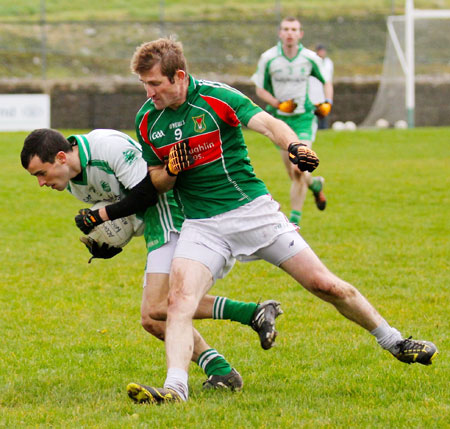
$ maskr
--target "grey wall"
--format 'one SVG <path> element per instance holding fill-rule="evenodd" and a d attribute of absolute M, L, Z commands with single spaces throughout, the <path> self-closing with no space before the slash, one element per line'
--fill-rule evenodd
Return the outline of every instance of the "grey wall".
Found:
<path fill-rule="evenodd" d="M 58 129 L 89 129 L 100 128 L 133 129 L 135 115 L 146 99 L 142 85 L 135 81 L 119 80 L 113 80 L 109 78 L 104 80 L 64 81 L 34 81 L 18 80 L 0 81 L 0 93 L 4 94 L 23 93 L 48 93 L 51 97 L 51 127 Z M 337 81 L 335 85 L 334 105 L 330 117 L 330 123 L 339 120 L 344 121 L 351 120 L 358 124 L 362 122 L 369 110 L 375 97 L 378 85 L 375 81 L 360 82 L 356 81 Z M 437 83 L 423 83 L 416 85 L 416 126 L 450 126 L 450 116 L 448 100 L 450 99 L 450 82 L 441 82 Z M 255 94 L 254 87 L 248 80 L 240 80 L 224 79 L 225 82 L 240 90 L 257 102 L 259 102 Z M 432 102 L 425 103 L 420 100 L 432 100 Z"/>

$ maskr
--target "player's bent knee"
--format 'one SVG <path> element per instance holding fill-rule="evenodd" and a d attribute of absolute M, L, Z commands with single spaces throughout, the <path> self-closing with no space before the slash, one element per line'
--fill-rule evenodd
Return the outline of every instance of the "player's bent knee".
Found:
<path fill-rule="evenodd" d="M 149 333 L 159 339 L 163 341 L 164 341 L 164 329 L 161 325 L 161 323 L 147 316 L 142 316 L 141 319 L 141 323 L 143 328 Z"/>
<path fill-rule="evenodd" d="M 148 316 L 152 319 L 159 321 L 165 321 L 167 318 L 167 305 L 163 305 L 155 306 L 151 306 L 148 310 Z"/>
<path fill-rule="evenodd" d="M 292 166 L 294 167 L 291 172 L 291 179 L 299 181 L 302 180 L 305 176 L 304 172 L 300 171 L 296 166 Z"/>
<path fill-rule="evenodd" d="M 198 305 L 198 303 L 193 295 L 185 293 L 179 289 L 178 291 L 174 291 L 169 294 L 168 303 L 168 308 L 167 313 L 178 318 L 193 318 L 196 309 Z"/>

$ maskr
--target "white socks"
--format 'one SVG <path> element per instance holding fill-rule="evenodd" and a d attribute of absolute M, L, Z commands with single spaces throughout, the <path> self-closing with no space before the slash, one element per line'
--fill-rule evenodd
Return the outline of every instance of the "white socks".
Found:
<path fill-rule="evenodd" d="M 390 327 L 386 321 L 384 321 L 370 333 L 375 336 L 380 346 L 394 354 L 398 352 L 397 343 L 403 339 L 403 338 L 399 331 L 394 328 Z"/>
<path fill-rule="evenodd" d="M 167 376 L 164 384 L 164 388 L 169 388 L 173 390 L 178 393 L 183 401 L 186 401 L 188 397 L 188 375 L 186 371 L 182 369 L 176 368 L 169 368 L 167 372 Z"/>

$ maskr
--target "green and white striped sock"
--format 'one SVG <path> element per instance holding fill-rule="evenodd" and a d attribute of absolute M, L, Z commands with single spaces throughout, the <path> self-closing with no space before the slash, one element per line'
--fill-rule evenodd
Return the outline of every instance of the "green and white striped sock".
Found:
<path fill-rule="evenodd" d="M 219 297 L 219 296 L 215 298 L 213 309 L 213 319 L 218 319 L 236 321 L 241 323 L 245 325 L 250 325 L 251 320 L 254 313 L 258 305 L 259 304 L 253 303 L 249 303 L 234 301 L 225 297 Z"/>
<path fill-rule="evenodd" d="M 227 362 L 225 358 L 221 355 L 214 349 L 209 349 L 200 354 L 197 363 L 205 372 L 208 377 L 212 375 L 226 375 L 230 373 L 232 369 L 231 365 Z"/>

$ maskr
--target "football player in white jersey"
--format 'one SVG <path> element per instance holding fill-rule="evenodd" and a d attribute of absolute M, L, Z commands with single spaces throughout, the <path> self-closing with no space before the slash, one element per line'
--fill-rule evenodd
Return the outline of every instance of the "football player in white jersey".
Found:
<path fill-rule="evenodd" d="M 251 78 L 256 86 L 256 93 L 262 100 L 268 104 L 267 111 L 288 124 L 296 133 L 300 142 L 311 148 L 317 129 L 317 115 L 326 116 L 331 109 L 333 94 L 333 87 L 331 82 L 326 80 L 322 65 L 322 60 L 317 54 L 303 46 L 300 42 L 303 36 L 302 24 L 295 18 L 289 17 L 282 20 L 279 30 L 279 43 L 262 54 L 259 60 L 257 70 Z M 314 177 L 308 172 L 301 172 L 289 162 L 287 151 L 281 150 L 281 155 L 292 183 L 290 191 L 291 208 L 290 221 L 298 225 L 301 219 L 304 202 L 308 187 L 313 193 L 318 210 L 326 209 L 326 200 L 323 190 L 324 177 Z M 308 94 L 309 76 L 314 76 L 324 85 L 325 101 L 317 106 L 312 103 Z"/>

